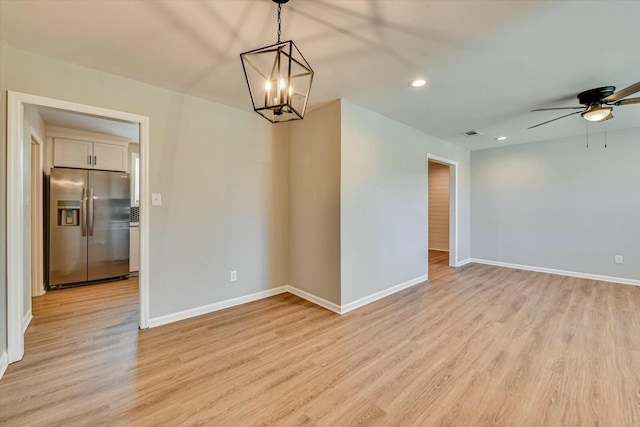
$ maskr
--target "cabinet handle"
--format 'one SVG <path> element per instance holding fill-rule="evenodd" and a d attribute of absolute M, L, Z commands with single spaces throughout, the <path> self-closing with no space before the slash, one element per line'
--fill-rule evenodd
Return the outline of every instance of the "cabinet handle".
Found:
<path fill-rule="evenodd" d="M 97 164 L 97 156 L 95 155 L 92 157 L 94 158 L 93 165 L 96 166 Z"/>
<path fill-rule="evenodd" d="M 89 155 L 87 158 L 87 164 L 90 165 L 91 165 L 91 157 L 93 156 Z"/>

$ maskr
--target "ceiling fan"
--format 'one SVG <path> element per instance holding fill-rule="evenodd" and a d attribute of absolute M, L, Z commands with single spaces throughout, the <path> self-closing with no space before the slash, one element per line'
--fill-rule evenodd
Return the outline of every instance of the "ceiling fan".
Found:
<path fill-rule="evenodd" d="M 624 99 L 628 96 L 640 91 L 640 81 L 615 93 L 615 86 L 608 86 L 592 89 L 582 92 L 577 95 L 577 99 L 582 106 L 571 107 L 544 108 L 532 110 L 532 112 L 541 111 L 564 110 L 580 110 L 538 124 L 530 127 L 528 129 L 535 128 L 563 118 L 577 114 L 581 114 L 584 119 L 594 122 L 603 122 L 613 118 L 612 110 L 613 106 L 617 106 L 640 103 L 640 97 Z"/>

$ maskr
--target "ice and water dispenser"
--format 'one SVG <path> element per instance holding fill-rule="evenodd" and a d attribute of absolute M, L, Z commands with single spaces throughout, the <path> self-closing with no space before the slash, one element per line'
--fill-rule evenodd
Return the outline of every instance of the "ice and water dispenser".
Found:
<path fill-rule="evenodd" d="M 58 226 L 80 226 L 80 217 L 81 201 L 66 201 L 60 200 L 57 204 L 58 221 L 57 222 Z"/>

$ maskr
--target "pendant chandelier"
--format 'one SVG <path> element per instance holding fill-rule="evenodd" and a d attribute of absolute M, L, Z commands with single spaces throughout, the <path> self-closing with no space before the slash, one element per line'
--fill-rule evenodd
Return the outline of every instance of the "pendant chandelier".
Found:
<path fill-rule="evenodd" d="M 303 119 L 307 105 L 314 73 L 310 66 L 292 40 L 281 42 L 281 7 L 289 0 L 272 0 L 278 5 L 277 14 L 278 31 L 276 44 L 245 52 L 240 55 L 254 110 L 272 123 Z"/>

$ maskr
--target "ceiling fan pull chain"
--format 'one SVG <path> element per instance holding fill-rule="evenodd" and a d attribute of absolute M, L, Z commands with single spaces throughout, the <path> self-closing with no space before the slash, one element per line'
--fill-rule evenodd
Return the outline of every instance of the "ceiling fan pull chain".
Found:
<path fill-rule="evenodd" d="M 586 147 L 588 150 L 589 146 L 589 136 L 588 127 L 588 123 L 585 123 L 586 135 Z"/>
<path fill-rule="evenodd" d="M 281 42 L 281 12 L 282 4 L 280 3 L 278 3 L 277 18 L 278 27 L 277 38 L 277 43 L 280 44 Z"/>
<path fill-rule="evenodd" d="M 607 148 L 607 126 L 605 121 L 605 143 L 604 147 Z"/>

